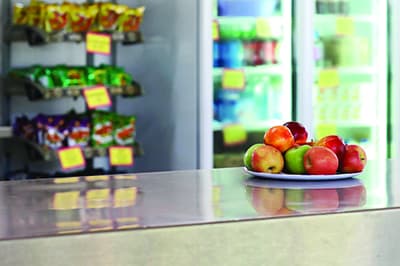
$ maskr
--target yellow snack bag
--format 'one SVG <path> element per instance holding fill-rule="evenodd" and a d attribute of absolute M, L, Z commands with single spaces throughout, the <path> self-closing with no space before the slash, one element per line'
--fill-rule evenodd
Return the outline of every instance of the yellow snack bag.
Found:
<path fill-rule="evenodd" d="M 137 8 L 130 8 L 120 16 L 118 23 L 118 30 L 122 32 L 127 32 L 138 31 L 140 27 L 142 20 L 145 7 L 139 7 Z"/>
<path fill-rule="evenodd" d="M 127 6 L 110 3 L 100 3 L 100 8 L 98 18 L 98 26 L 100 31 L 111 31 L 117 29 L 117 23 L 119 18 L 128 8 Z"/>

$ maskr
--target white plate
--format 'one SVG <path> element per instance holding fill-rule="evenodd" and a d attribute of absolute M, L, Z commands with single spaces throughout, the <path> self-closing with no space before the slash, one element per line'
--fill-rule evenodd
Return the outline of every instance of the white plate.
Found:
<path fill-rule="evenodd" d="M 357 176 L 362 173 L 361 172 L 355 173 L 335 174 L 331 175 L 310 175 L 288 174 L 282 173 L 276 174 L 270 173 L 256 172 L 248 170 L 245 166 L 243 168 L 245 172 L 257 177 L 273 179 L 290 180 L 299 180 L 303 181 L 306 180 L 310 181 L 323 180 L 338 180 L 345 179 Z"/>

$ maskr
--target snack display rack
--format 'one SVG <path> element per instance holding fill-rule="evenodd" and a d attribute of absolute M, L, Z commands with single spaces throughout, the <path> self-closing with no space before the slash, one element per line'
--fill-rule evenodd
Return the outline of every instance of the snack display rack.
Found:
<path fill-rule="evenodd" d="M 2 74 L 1 80 L 3 106 L 1 116 L 3 125 L 13 125 L 11 109 L 12 98 L 16 96 L 25 96 L 31 102 L 51 101 L 71 97 L 75 99 L 84 98 L 84 91 L 90 85 L 74 85 L 66 87 L 57 87 L 49 88 L 28 78 L 12 74 L 11 52 L 13 44 L 26 43 L 30 48 L 43 49 L 48 45 L 54 45 L 58 43 L 85 43 L 89 31 L 77 32 L 56 31 L 51 33 L 43 28 L 27 25 L 17 25 L 11 22 L 12 14 L 12 6 L 17 2 L 9 0 L 1 3 L 3 27 L 0 31 L 0 35 L 3 45 L 0 58 L 2 62 L 0 70 Z M 14 136 L 13 126 L 1 126 L 0 131 L 0 138 L 9 139 L 4 147 L 4 153 L 3 178 L 10 179 L 6 176 L 19 171 L 11 168 L 10 164 L 14 163 L 20 152 L 20 146 L 24 147 L 26 154 L 23 156 L 29 160 L 22 166 L 26 169 L 30 162 L 45 161 L 60 164 L 56 150 L 19 136 Z M 97 55 L 85 51 L 86 62 L 85 66 L 93 66 L 105 60 L 111 65 L 116 65 L 115 55 L 117 42 L 126 45 L 140 44 L 144 41 L 140 30 L 123 32 L 115 30 L 96 30 L 92 33 L 109 35 L 111 41 L 109 57 L 97 59 Z M 128 98 L 143 96 L 143 88 L 136 79 L 126 85 L 97 84 L 105 88 L 111 99 L 113 104 L 106 109 L 116 113 L 117 96 Z M 116 167 L 108 164 L 108 147 L 95 147 L 91 144 L 82 147 L 82 153 L 86 161 L 84 169 L 75 169 L 82 173 L 95 171 L 95 158 L 100 157 L 107 158 L 107 162 L 101 164 L 100 168 L 104 168 L 106 172 L 118 172 Z M 137 157 L 143 155 L 143 149 L 135 139 L 133 144 L 124 145 L 132 148 L 133 156 Z M 37 113 L 44 112 L 43 108 L 38 108 Z M 84 104 L 84 110 L 89 110 L 88 105 Z M 88 5 L 96 2 L 88 0 Z M 74 110 L 78 103 L 70 107 Z M 47 64 L 45 57 L 42 64 Z M 111 5 L 117 5 L 111 0 Z M 18 149 L 13 146 L 16 142 Z"/>

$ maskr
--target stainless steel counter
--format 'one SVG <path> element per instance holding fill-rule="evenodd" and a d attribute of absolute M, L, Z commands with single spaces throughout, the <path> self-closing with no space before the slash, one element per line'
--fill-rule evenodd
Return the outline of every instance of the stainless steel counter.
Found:
<path fill-rule="evenodd" d="M 356 178 L 333 181 L 294 182 L 260 179 L 249 176 L 240 168 L 149 173 L 109 176 L 44 179 L 0 183 L 0 265 L 279 265 L 355 265 L 397 265 L 400 261 L 397 244 L 400 239 L 400 196 L 398 163 L 389 161 L 384 167 L 369 163 L 367 170 Z"/>

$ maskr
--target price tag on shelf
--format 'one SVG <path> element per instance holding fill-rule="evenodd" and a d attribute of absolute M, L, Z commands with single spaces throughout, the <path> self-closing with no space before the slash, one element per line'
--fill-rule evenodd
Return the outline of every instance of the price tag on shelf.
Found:
<path fill-rule="evenodd" d="M 257 18 L 256 21 L 256 36 L 260 38 L 266 38 L 271 36 L 271 30 L 270 25 L 267 19 L 263 18 Z"/>
<path fill-rule="evenodd" d="M 110 55 L 111 53 L 111 43 L 112 43 L 111 39 L 111 35 L 107 34 L 90 32 L 86 34 L 86 51 L 89 53 L 93 53 L 105 55 Z"/>
<path fill-rule="evenodd" d="M 336 34 L 339 35 L 354 35 L 355 29 L 354 20 L 350 17 L 341 16 L 336 18 Z"/>
<path fill-rule="evenodd" d="M 78 146 L 74 146 L 76 147 L 63 148 L 58 150 L 57 152 L 60 163 L 63 170 L 68 170 L 85 167 L 86 163 L 83 153 L 82 148 Z"/>
<path fill-rule="evenodd" d="M 324 69 L 319 72 L 318 81 L 318 87 L 321 88 L 334 88 L 339 86 L 340 82 L 339 74 L 337 70 L 338 69 Z"/>
<path fill-rule="evenodd" d="M 112 104 L 110 96 L 106 87 L 102 86 L 97 86 L 95 87 L 87 88 L 83 90 L 84 97 L 86 102 L 89 109 L 94 109 L 102 107 L 108 107 Z"/>
<path fill-rule="evenodd" d="M 133 166 L 134 162 L 134 155 L 133 148 L 131 147 L 118 146 L 114 146 L 109 148 L 109 157 L 110 165 L 115 166 Z"/>
<path fill-rule="evenodd" d="M 219 40 L 220 38 L 220 32 L 219 25 L 218 21 L 214 20 L 213 19 L 212 26 L 212 34 L 213 40 Z"/>
<path fill-rule="evenodd" d="M 244 127 L 240 124 L 231 124 L 223 127 L 222 131 L 223 137 L 223 142 L 225 146 L 233 146 L 242 144 L 246 142 L 247 138 L 247 133 Z"/>
<path fill-rule="evenodd" d="M 225 69 L 223 70 L 222 79 L 222 88 L 225 89 L 243 90 L 245 87 L 246 82 L 245 79 L 245 74 L 243 70 L 239 69 L 240 70 L 234 69 Z"/>

